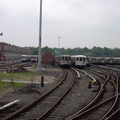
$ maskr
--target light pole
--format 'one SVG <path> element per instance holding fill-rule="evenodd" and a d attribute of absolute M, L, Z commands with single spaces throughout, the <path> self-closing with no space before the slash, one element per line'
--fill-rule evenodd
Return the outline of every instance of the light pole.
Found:
<path fill-rule="evenodd" d="M 39 42 L 38 55 L 38 68 L 41 68 L 42 67 L 41 58 L 41 43 L 42 29 L 42 0 L 40 0 L 40 11 L 39 24 Z"/>
<path fill-rule="evenodd" d="M 58 37 L 59 41 L 58 48 L 59 46 L 58 51 L 58 55 L 60 55 L 60 41 L 61 37 Z"/>

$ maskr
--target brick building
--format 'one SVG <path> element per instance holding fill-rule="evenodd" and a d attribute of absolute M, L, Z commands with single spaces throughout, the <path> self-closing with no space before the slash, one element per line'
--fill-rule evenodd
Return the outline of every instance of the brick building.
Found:
<path fill-rule="evenodd" d="M 33 53 L 33 51 L 31 50 L 20 47 L 6 43 L 2 42 L 0 42 L 0 61 L 4 61 L 17 60 L 21 59 L 21 56 L 24 55 L 32 55 Z"/>

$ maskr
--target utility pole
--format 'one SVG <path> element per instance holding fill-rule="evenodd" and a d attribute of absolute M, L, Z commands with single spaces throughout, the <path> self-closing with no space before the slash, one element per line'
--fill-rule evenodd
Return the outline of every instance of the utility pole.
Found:
<path fill-rule="evenodd" d="M 40 11 L 39 24 L 39 42 L 38 55 L 38 68 L 41 68 L 42 67 L 41 58 L 41 40 L 42 36 L 41 38 L 42 34 L 42 0 L 40 0 Z"/>

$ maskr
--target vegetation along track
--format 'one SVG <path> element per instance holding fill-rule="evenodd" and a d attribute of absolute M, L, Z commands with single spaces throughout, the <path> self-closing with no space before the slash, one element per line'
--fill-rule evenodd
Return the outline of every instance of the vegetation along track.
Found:
<path fill-rule="evenodd" d="M 114 109 L 116 104 L 117 104 L 119 94 L 118 93 L 118 76 L 116 75 L 111 74 L 106 76 L 105 74 L 106 78 L 106 81 L 104 77 L 104 82 L 102 79 L 103 79 L 102 76 L 101 75 L 98 77 L 102 78 L 101 80 L 102 82 L 102 87 L 101 91 L 102 89 L 101 93 L 102 93 L 98 100 L 98 103 L 96 100 L 95 104 L 90 107 L 82 112 L 81 111 L 81 110 L 76 113 L 78 114 L 74 114 L 71 118 L 68 118 L 72 120 L 72 119 L 79 120 L 79 119 L 86 120 L 103 120 L 109 117 L 112 113 Z M 102 74 L 101 71 L 96 70 L 95 73 L 97 75 L 96 73 L 98 72 L 98 73 Z M 91 69 L 90 71 L 92 71 Z M 93 72 L 92 73 L 93 75 Z M 112 89 L 109 89 L 110 88 Z"/>

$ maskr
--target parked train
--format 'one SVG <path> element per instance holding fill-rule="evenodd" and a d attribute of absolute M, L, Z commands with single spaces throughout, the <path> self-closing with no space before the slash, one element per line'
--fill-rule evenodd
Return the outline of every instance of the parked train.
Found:
<path fill-rule="evenodd" d="M 56 61 L 60 66 L 68 68 L 68 67 L 72 66 L 80 68 L 82 68 L 86 67 L 87 63 L 87 61 L 86 56 L 82 55 L 72 55 L 74 56 L 66 55 L 59 55 L 61 56 L 57 56 L 55 57 Z"/>
<path fill-rule="evenodd" d="M 31 55 L 22 55 L 21 59 L 23 63 L 24 62 L 30 62 L 31 60 Z"/>
<path fill-rule="evenodd" d="M 86 57 L 86 67 L 90 67 L 91 63 L 91 57 L 87 56 Z"/>
<path fill-rule="evenodd" d="M 38 62 L 38 55 L 32 55 L 30 56 L 31 58 L 31 62 Z"/>
<path fill-rule="evenodd" d="M 73 56 L 68 55 L 64 55 L 56 56 L 54 59 L 54 55 L 51 53 L 44 53 L 42 56 L 42 63 L 45 64 L 55 64 L 55 60 L 60 66 L 64 67 L 68 67 L 73 66 L 81 68 L 88 67 L 92 64 L 99 65 L 120 65 L 120 57 L 91 57 L 83 55 L 71 55 Z M 22 62 L 27 62 L 29 61 L 33 62 L 37 62 L 38 60 L 38 55 L 22 55 Z"/>
<path fill-rule="evenodd" d="M 120 65 L 120 57 L 90 57 L 91 61 L 91 64 L 100 65 Z"/>
<path fill-rule="evenodd" d="M 49 64 L 54 65 L 55 63 L 55 59 L 53 54 L 51 53 L 43 53 L 41 57 L 42 62 L 41 60 L 42 64 L 46 65 L 47 64 Z M 23 62 L 38 62 L 38 55 L 22 55 L 22 59 L 21 57 L 22 61 Z"/>
<path fill-rule="evenodd" d="M 120 57 L 90 57 L 90 56 L 84 56 L 84 55 L 73 55 L 73 56 L 69 56 L 69 55 L 61 55 L 61 56 L 57 56 L 56 58 L 57 58 L 56 60 L 60 64 L 60 66 L 74 66 L 79 68 L 90 67 L 91 66 L 91 64 L 95 64 L 95 65 L 120 65 Z M 68 62 L 68 59 L 65 60 L 64 58 L 66 57 L 69 57 L 69 62 Z M 64 58 L 61 57 L 64 56 Z M 57 59 L 59 58 L 59 61 Z M 64 59 L 64 62 L 63 62 L 63 59 Z M 66 62 L 65 61 L 66 61 Z"/>
<path fill-rule="evenodd" d="M 69 55 L 59 55 L 61 56 L 57 56 L 55 57 L 56 63 L 57 63 L 62 67 L 66 67 L 67 68 L 71 66 L 71 56 Z"/>
<path fill-rule="evenodd" d="M 75 56 L 71 56 L 71 65 L 79 68 L 84 68 L 86 65 L 86 56 L 82 55 L 73 55 Z"/>

